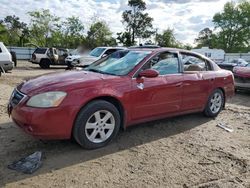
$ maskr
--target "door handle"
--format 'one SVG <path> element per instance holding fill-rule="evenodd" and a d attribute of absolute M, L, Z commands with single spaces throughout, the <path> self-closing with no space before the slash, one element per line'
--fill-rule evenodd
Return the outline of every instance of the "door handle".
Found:
<path fill-rule="evenodd" d="M 175 87 L 181 87 L 182 85 L 182 83 L 179 83 L 175 84 Z"/>

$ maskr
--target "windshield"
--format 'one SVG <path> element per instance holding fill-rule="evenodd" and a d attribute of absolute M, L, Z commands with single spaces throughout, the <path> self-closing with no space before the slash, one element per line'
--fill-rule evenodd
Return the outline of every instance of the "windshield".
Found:
<path fill-rule="evenodd" d="M 98 57 L 104 52 L 105 48 L 96 48 L 94 49 L 90 52 L 90 54 L 91 56 Z"/>
<path fill-rule="evenodd" d="M 150 51 L 136 51 L 122 50 L 114 53 L 107 57 L 96 62 L 89 66 L 86 70 L 96 72 L 102 73 L 104 74 L 119 75 L 119 76 L 128 74 L 135 66 L 149 54 L 152 52 Z"/>

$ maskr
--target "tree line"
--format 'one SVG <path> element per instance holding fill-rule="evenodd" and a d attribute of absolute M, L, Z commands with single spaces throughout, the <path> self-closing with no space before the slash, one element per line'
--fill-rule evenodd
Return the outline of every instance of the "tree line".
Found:
<path fill-rule="evenodd" d="M 7 16 L 2 20 L 0 20 L 0 41 L 3 41 L 6 45 L 17 46 L 29 46 L 34 45 L 41 46 L 65 48 L 75 48 L 80 45 L 82 45 L 88 48 L 93 48 L 97 46 L 113 46 L 120 44 L 127 46 L 136 45 L 136 39 L 147 40 L 146 44 L 155 44 L 161 46 L 190 49 L 192 48 L 189 44 L 184 45 L 176 39 L 173 28 L 167 28 L 160 33 L 153 27 L 153 19 L 149 14 L 145 12 L 146 8 L 146 3 L 142 0 L 128 0 L 128 9 L 122 13 L 122 23 L 125 27 L 123 32 L 116 33 L 117 37 L 114 39 L 114 35 L 106 22 L 102 20 L 94 18 L 89 28 L 85 33 L 85 27 L 79 17 L 72 16 L 63 20 L 50 12 L 49 10 L 45 9 L 38 11 L 27 12 L 30 19 L 29 24 L 22 22 L 18 16 Z M 215 14 L 213 18 L 214 28 L 205 28 L 199 32 L 198 36 L 195 40 L 196 48 L 207 46 L 211 48 L 218 48 L 223 49 L 227 52 L 246 52 L 250 51 L 250 1 L 244 0 L 239 3 L 230 2 L 226 3 L 222 12 Z"/>

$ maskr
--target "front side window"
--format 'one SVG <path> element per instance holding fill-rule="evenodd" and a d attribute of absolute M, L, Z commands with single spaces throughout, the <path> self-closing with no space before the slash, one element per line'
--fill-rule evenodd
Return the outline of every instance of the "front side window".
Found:
<path fill-rule="evenodd" d="M 97 72 L 105 74 L 118 75 L 125 75 L 127 74 L 148 55 L 152 52 L 150 51 L 136 51 L 122 50 L 113 53 L 109 56 L 98 61 L 92 64 L 87 68 L 84 70 L 90 71 Z"/>
<path fill-rule="evenodd" d="M 0 47 L 0 53 L 2 53 L 2 49 Z"/>
<path fill-rule="evenodd" d="M 108 55 L 109 55 L 115 52 L 116 51 L 118 50 L 116 49 L 110 49 L 108 50 L 103 54 Z"/>
<path fill-rule="evenodd" d="M 211 70 L 211 66 L 210 66 L 209 62 L 206 61 L 206 60 L 192 54 L 184 53 L 180 53 L 182 58 L 183 68 L 184 66 L 184 71 L 204 71 Z"/>
<path fill-rule="evenodd" d="M 91 56 L 98 57 L 104 52 L 105 48 L 101 48 L 100 47 L 93 49 L 90 53 Z"/>
<path fill-rule="evenodd" d="M 178 56 L 176 53 L 164 52 L 155 56 L 144 65 L 141 70 L 152 69 L 157 70 L 159 73 L 159 75 L 175 74 L 179 72 L 179 67 Z"/>

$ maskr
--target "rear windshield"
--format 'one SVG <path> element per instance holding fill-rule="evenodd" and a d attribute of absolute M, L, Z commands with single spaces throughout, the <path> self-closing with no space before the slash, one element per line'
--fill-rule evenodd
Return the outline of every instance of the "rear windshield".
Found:
<path fill-rule="evenodd" d="M 39 54 L 45 54 L 47 50 L 47 48 L 37 48 L 34 52 L 34 53 Z"/>

